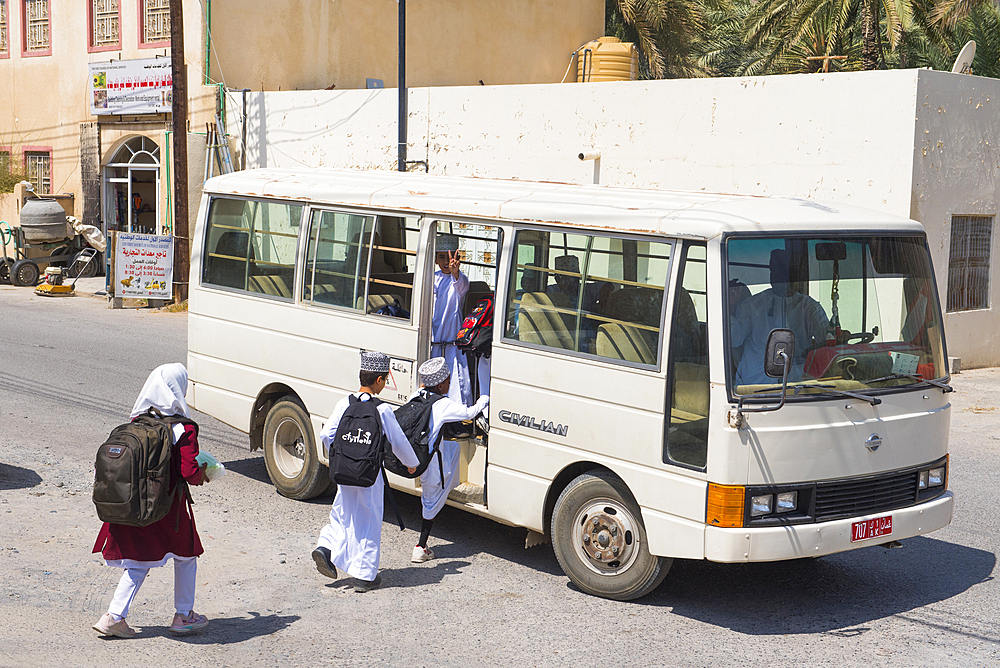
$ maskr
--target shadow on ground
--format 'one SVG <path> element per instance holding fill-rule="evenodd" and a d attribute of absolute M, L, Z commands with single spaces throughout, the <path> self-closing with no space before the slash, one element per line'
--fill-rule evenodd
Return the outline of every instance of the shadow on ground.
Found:
<path fill-rule="evenodd" d="M 775 635 L 824 632 L 833 635 L 857 635 L 867 631 L 866 623 L 904 613 L 915 618 L 931 614 L 921 609 L 960 594 L 978 584 L 991 580 L 996 561 L 995 554 L 924 536 L 904 540 L 902 549 L 866 548 L 816 559 L 746 564 L 721 564 L 704 561 L 676 560 L 664 583 L 656 591 L 636 602 L 641 605 L 670 606 L 673 613 L 749 635 Z M 1000 643 L 1000 632 L 971 629 L 964 635 Z M 937 625 L 938 621 L 912 619 L 917 622 Z"/>
<path fill-rule="evenodd" d="M 267 472 L 265 463 L 262 456 L 251 456 L 243 459 L 222 462 L 227 470 L 227 471 L 241 475 L 256 481 L 270 484 L 271 482 Z"/>
<path fill-rule="evenodd" d="M 189 635 L 175 635 L 169 631 L 169 626 L 142 626 L 141 637 L 165 637 L 191 644 L 218 645 L 234 644 L 259 637 L 268 636 L 283 630 L 302 617 L 295 615 L 261 614 L 254 612 L 248 612 L 249 617 L 223 617 L 211 618 L 207 628 Z"/>
<path fill-rule="evenodd" d="M 7 464 L 0 462 L 0 490 L 26 489 L 39 485 L 43 479 L 33 470 L 12 465 Z"/>

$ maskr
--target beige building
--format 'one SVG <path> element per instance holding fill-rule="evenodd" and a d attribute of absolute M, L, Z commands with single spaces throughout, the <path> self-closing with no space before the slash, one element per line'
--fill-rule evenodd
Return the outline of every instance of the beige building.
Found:
<path fill-rule="evenodd" d="M 0 170 L 23 171 L 37 193 L 69 193 L 76 217 L 103 228 L 156 234 L 170 232 L 170 81 L 169 0 L 84 0 L 78 3 L 49 0 L 0 0 Z M 281 3 L 247 3 L 228 0 L 184 1 L 185 51 L 189 97 L 189 166 L 191 199 L 196 203 L 204 173 L 206 127 L 218 113 L 243 114 L 240 91 L 324 89 L 340 90 L 397 85 L 397 0 L 291 0 Z M 421 0 L 407 4 L 407 86 L 431 86 L 559 82 L 563 78 L 578 46 L 603 34 L 605 6 L 603 0 L 512 0 L 502 4 L 459 0 Z M 0 219 L 18 225 L 19 197 L 0 194 Z"/>

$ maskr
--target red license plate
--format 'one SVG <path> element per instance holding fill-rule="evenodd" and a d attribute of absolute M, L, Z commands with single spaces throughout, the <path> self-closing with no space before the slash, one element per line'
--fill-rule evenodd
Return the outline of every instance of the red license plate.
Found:
<path fill-rule="evenodd" d="M 892 515 L 875 518 L 858 522 L 852 523 L 852 542 L 870 539 L 892 534 Z"/>

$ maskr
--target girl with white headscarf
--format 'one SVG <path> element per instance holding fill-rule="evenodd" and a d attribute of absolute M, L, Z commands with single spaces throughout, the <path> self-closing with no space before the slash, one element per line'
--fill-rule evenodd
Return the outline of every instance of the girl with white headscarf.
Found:
<path fill-rule="evenodd" d="M 174 559 L 174 590 L 175 614 L 169 630 L 174 633 L 185 634 L 207 626 L 208 619 L 193 611 L 197 558 L 204 551 L 196 529 L 187 493 L 175 493 L 172 506 L 166 517 L 146 527 L 104 523 L 92 552 L 101 552 L 107 565 L 124 569 L 123 573 L 108 610 L 92 628 L 103 635 L 127 638 L 134 637 L 136 633 L 125 620 L 132 602 L 150 569 L 161 566 Z M 196 425 L 191 419 L 185 397 L 187 386 L 187 371 L 181 363 L 158 366 L 150 375 L 132 409 L 131 420 L 153 408 L 165 417 L 176 416 L 186 419 L 172 424 L 173 442 L 171 464 L 173 487 L 168 493 L 173 493 L 182 478 L 192 485 L 201 485 L 208 479 L 196 461 L 199 451 Z"/>

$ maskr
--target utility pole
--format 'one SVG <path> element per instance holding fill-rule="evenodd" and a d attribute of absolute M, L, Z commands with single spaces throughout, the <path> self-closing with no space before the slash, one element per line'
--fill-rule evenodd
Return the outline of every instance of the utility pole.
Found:
<path fill-rule="evenodd" d="M 398 171 L 404 172 L 408 169 L 406 165 L 407 153 L 407 100 L 405 76 L 406 70 L 405 41 L 406 26 L 405 11 L 405 0 L 397 0 L 398 4 Z"/>
<path fill-rule="evenodd" d="M 171 39 L 172 113 L 173 161 L 174 267 L 173 273 L 175 302 L 179 303 L 188 298 L 190 267 L 188 200 L 187 123 L 188 111 L 188 101 L 184 52 L 182 0 L 171 0 L 169 8 Z"/>

